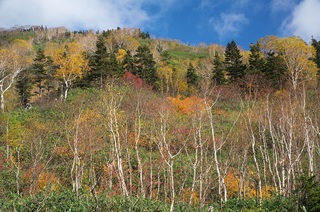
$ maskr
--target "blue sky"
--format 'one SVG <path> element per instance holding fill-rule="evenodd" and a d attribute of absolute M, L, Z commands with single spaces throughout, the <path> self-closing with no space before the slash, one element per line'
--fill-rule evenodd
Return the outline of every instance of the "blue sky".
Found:
<path fill-rule="evenodd" d="M 312 35 L 320 40 L 320 0 L 0 0 L 0 27 L 9 28 L 16 25 L 45 25 L 49 27 L 64 26 L 72 30 L 83 29 L 92 29 L 97 30 L 110 29 L 118 27 L 138 27 L 158 38 L 175 39 L 187 44 L 196 45 L 201 43 L 226 45 L 230 41 L 234 39 L 238 45 L 245 49 L 249 48 L 250 43 L 268 35 L 274 35 L 282 37 L 295 35 L 301 37 L 308 43 Z"/>

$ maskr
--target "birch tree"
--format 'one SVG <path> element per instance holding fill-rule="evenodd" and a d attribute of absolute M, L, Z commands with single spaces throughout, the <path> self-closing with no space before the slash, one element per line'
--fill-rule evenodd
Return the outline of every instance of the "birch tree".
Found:
<path fill-rule="evenodd" d="M 294 90 L 296 90 L 298 85 L 302 81 L 306 81 L 315 80 L 316 76 L 316 70 L 317 72 L 316 64 L 311 59 L 315 57 L 315 51 L 313 46 L 308 45 L 301 39 L 297 37 L 290 37 L 286 38 L 278 39 L 276 49 L 281 55 L 286 65 L 288 72 L 288 77 Z"/>
<path fill-rule="evenodd" d="M 111 143 L 112 143 L 113 163 L 117 171 L 117 174 L 120 185 L 121 191 L 123 196 L 128 197 L 129 193 L 125 176 L 124 167 L 123 157 L 124 153 L 123 147 L 124 141 L 123 137 L 121 135 L 121 115 L 119 109 L 121 103 L 122 97 L 120 93 L 118 97 L 117 95 L 113 93 L 112 89 L 109 89 L 110 94 L 106 100 L 107 108 L 107 115 L 106 113 L 107 119 L 107 128 L 109 132 L 109 135 Z"/>
<path fill-rule="evenodd" d="M 317 69 L 316 64 L 313 59 L 315 58 L 316 54 L 315 50 L 312 46 L 305 43 L 301 38 L 297 37 L 293 37 L 279 38 L 275 36 L 270 36 L 259 40 L 259 44 L 261 44 L 261 48 L 265 53 L 273 52 L 280 57 L 285 65 L 286 70 L 284 74 L 286 78 L 289 82 L 295 92 L 297 88 L 302 82 L 311 82 L 314 84 L 316 80 L 316 75 Z"/>
<path fill-rule="evenodd" d="M 163 107 L 159 109 L 159 129 L 157 133 L 156 142 L 161 156 L 168 168 L 169 179 L 170 189 L 170 198 L 171 202 L 170 207 L 170 211 L 173 211 L 174 203 L 175 205 L 176 193 L 176 188 L 174 174 L 174 164 L 175 160 L 174 159 L 180 154 L 184 147 L 184 143 L 183 146 L 178 146 L 177 148 L 173 148 L 174 145 L 173 142 L 176 139 L 173 139 L 171 134 L 172 132 L 172 127 L 169 123 L 169 117 L 171 117 L 171 115 L 169 109 L 165 107 Z"/>
<path fill-rule="evenodd" d="M 5 110 L 5 94 L 12 86 L 16 79 L 17 75 L 31 64 L 32 60 L 32 47 L 27 41 L 23 40 L 17 39 L 7 48 L 0 48 L 0 107 L 2 112 L 6 111 Z"/>
<path fill-rule="evenodd" d="M 54 45 L 49 46 L 46 52 L 52 59 L 54 64 L 58 67 L 56 72 L 55 77 L 62 80 L 64 84 L 64 88 L 62 96 L 62 99 L 65 100 L 67 99 L 69 89 L 71 88 L 72 84 L 76 79 L 81 78 L 83 74 L 88 68 L 88 62 L 84 55 L 85 50 L 83 46 L 76 42 L 72 42 L 63 46 L 58 47 Z"/>

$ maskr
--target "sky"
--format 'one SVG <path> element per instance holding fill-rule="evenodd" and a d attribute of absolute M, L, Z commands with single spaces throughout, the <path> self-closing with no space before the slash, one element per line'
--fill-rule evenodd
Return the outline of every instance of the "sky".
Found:
<path fill-rule="evenodd" d="M 251 43 L 255 43 L 258 39 L 270 35 L 282 37 L 293 36 L 299 36 L 309 44 L 312 36 L 318 40 L 320 39 L 320 0 L 0 0 L 0 28 L 10 28 L 14 26 L 39 25 L 50 27 L 64 26 L 71 30 L 105 30 L 120 27 L 140 28 L 155 38 L 178 40 L 183 43 L 191 45 L 197 45 L 204 43 L 208 45 L 215 44 L 225 45 L 233 39 L 242 49 L 248 49 Z"/>

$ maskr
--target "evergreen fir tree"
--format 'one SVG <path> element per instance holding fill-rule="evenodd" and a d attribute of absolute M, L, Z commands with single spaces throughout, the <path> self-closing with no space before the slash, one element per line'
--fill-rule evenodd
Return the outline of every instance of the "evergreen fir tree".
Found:
<path fill-rule="evenodd" d="M 111 53 L 108 59 L 107 64 L 109 70 L 108 72 L 110 77 L 116 77 L 116 78 L 120 77 L 124 74 L 124 70 L 121 66 L 121 64 L 117 61 L 116 56 L 113 52 L 112 55 Z"/>
<path fill-rule="evenodd" d="M 244 75 L 245 66 L 242 63 L 242 57 L 238 48 L 235 42 L 235 41 L 232 40 L 232 41 L 228 43 L 225 52 L 225 65 L 226 71 L 229 76 L 229 80 L 232 82 L 239 78 L 242 78 Z"/>
<path fill-rule="evenodd" d="M 157 77 L 156 71 L 155 62 L 149 48 L 145 45 L 141 45 L 143 46 L 139 46 L 133 58 L 135 68 L 134 69 L 132 73 L 139 76 L 141 78 L 148 84 L 154 86 L 152 87 L 157 87 L 158 75 Z"/>
<path fill-rule="evenodd" d="M 32 80 L 33 85 L 38 89 L 34 92 L 36 93 L 41 97 L 45 90 L 49 98 L 49 92 L 53 89 L 54 79 L 55 68 L 51 59 L 51 58 L 44 55 L 44 50 L 40 49 L 37 53 L 30 70 L 30 74 L 28 75 Z"/>
<path fill-rule="evenodd" d="M 320 86 L 320 41 L 315 40 L 317 39 L 312 38 L 312 46 L 315 48 L 316 52 L 316 58 L 315 56 L 314 60 L 317 65 L 318 69 L 318 86 Z"/>
<path fill-rule="evenodd" d="M 85 76 L 84 75 L 84 80 L 86 80 L 90 85 L 90 83 L 97 84 L 102 88 L 105 83 L 105 81 L 107 77 L 109 69 L 108 64 L 108 54 L 107 49 L 104 43 L 104 38 L 103 36 L 99 36 L 97 41 L 96 44 L 97 49 L 94 53 L 89 59 L 89 66 L 91 67 L 91 71 L 87 73 L 89 74 Z"/>
<path fill-rule="evenodd" d="M 218 85 L 224 84 L 225 83 L 225 79 L 223 63 L 220 58 L 219 54 L 216 52 L 214 56 L 214 62 L 213 60 L 214 66 L 213 74 L 212 78 L 214 82 L 215 81 Z"/>
<path fill-rule="evenodd" d="M 38 89 L 39 96 L 40 94 L 41 96 L 42 90 L 44 87 L 42 83 L 45 77 L 45 62 L 46 58 L 45 57 L 44 52 L 41 48 L 37 53 L 32 66 L 32 71 L 34 74 L 34 81 L 35 85 Z"/>
<path fill-rule="evenodd" d="M 160 55 L 161 57 L 161 61 L 167 63 L 168 64 L 170 59 L 170 55 L 169 55 L 168 51 L 164 50 L 166 51 L 161 51 Z"/>
<path fill-rule="evenodd" d="M 186 78 L 188 86 L 190 87 L 191 86 L 196 86 L 198 82 L 198 78 L 199 78 L 197 74 L 196 73 L 195 69 L 191 63 L 189 63 L 187 70 Z"/>
<path fill-rule="evenodd" d="M 150 39 L 150 35 L 149 32 L 146 32 L 146 36 L 145 34 L 146 39 Z"/>
<path fill-rule="evenodd" d="M 270 80 L 272 83 L 274 88 L 276 89 L 280 89 L 282 88 L 285 81 L 284 76 L 285 70 L 286 70 L 282 60 L 280 58 L 278 54 L 273 51 L 271 51 L 267 53 L 266 57 L 266 61 L 265 66 L 263 70 L 264 74 L 268 80 Z"/>
<path fill-rule="evenodd" d="M 28 69 L 19 73 L 19 74 L 17 77 L 16 85 L 15 86 L 18 92 L 20 98 L 20 103 L 24 108 L 30 101 L 30 99 L 32 95 L 31 93 L 33 86 L 34 83 L 32 78 L 32 74 L 30 69 Z"/>
<path fill-rule="evenodd" d="M 149 32 L 144 33 L 146 32 L 140 32 L 139 37 L 141 37 L 143 39 L 150 39 L 150 35 Z"/>
<path fill-rule="evenodd" d="M 132 56 L 130 51 L 128 50 L 122 63 L 123 70 L 125 70 L 129 71 L 134 74 L 135 70 L 134 62 L 133 60 L 133 56 Z"/>
<path fill-rule="evenodd" d="M 251 43 L 250 46 L 249 64 L 248 71 L 249 74 L 255 74 L 262 73 L 265 66 L 265 59 L 262 57 L 259 43 L 255 44 L 257 45 Z"/>

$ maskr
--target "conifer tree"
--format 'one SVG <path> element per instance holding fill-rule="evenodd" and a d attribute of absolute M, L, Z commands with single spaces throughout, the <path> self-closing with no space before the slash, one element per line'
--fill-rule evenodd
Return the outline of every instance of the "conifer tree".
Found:
<path fill-rule="evenodd" d="M 53 83 L 54 77 L 55 67 L 53 66 L 53 62 L 51 58 L 46 56 L 45 57 L 44 50 L 40 49 L 37 53 L 30 70 L 30 76 L 28 77 L 32 78 L 32 82 L 34 86 L 38 88 L 35 92 L 41 97 L 45 89 L 49 97 L 49 93 L 53 87 Z"/>
<path fill-rule="evenodd" d="M 117 60 L 115 53 L 117 50 L 116 48 L 114 52 L 108 52 L 107 48 L 105 45 L 105 39 L 102 35 L 98 37 L 96 44 L 97 49 L 94 53 L 90 58 L 89 61 L 89 66 L 91 67 L 91 71 L 87 73 L 87 74 L 84 78 L 82 84 L 94 84 L 98 85 L 102 88 L 104 86 L 107 78 L 120 77 L 124 72 L 124 71 L 121 66 L 121 65 Z"/>
<path fill-rule="evenodd" d="M 319 81 L 318 85 L 320 85 L 320 41 L 315 40 L 317 39 L 312 38 L 312 46 L 315 48 L 316 52 L 316 56 L 314 60 L 317 65 L 318 69 L 318 81 Z"/>
<path fill-rule="evenodd" d="M 224 84 L 226 80 L 225 78 L 224 71 L 223 63 L 220 58 L 219 54 L 216 52 L 214 56 L 214 62 L 213 60 L 214 66 L 213 74 L 212 78 L 214 82 L 215 81 L 218 85 Z"/>
<path fill-rule="evenodd" d="M 157 77 L 156 71 L 155 62 L 152 54 L 149 48 L 145 45 L 141 45 L 143 46 L 139 46 L 133 58 L 134 64 L 134 70 L 131 72 L 136 75 L 137 75 L 150 85 L 157 87 L 158 75 Z"/>
<path fill-rule="evenodd" d="M 111 53 L 107 61 L 108 71 L 109 75 L 107 76 L 114 77 L 120 77 L 124 74 L 124 70 L 121 66 L 121 65 L 117 60 L 115 53 Z"/>
<path fill-rule="evenodd" d="M 37 91 L 41 97 L 41 95 L 44 87 L 43 83 L 45 76 L 45 74 L 46 58 L 44 54 L 44 50 L 40 49 L 41 50 L 38 50 L 35 58 L 32 65 L 32 71 L 34 74 L 34 78 L 33 80 L 35 85 L 38 89 L 38 91 Z"/>
<path fill-rule="evenodd" d="M 126 54 L 122 63 L 122 65 L 123 69 L 131 72 L 132 73 L 133 73 L 135 68 L 134 65 L 133 57 L 130 51 L 128 50 L 127 49 L 127 54 Z"/>
<path fill-rule="evenodd" d="M 18 77 L 17 75 L 17 80 L 15 86 L 18 92 L 21 106 L 25 107 L 30 101 L 31 95 L 32 97 L 31 91 L 34 83 L 32 78 L 32 74 L 30 69 L 28 69 L 24 71 L 19 73 Z"/>
<path fill-rule="evenodd" d="M 198 86 L 199 77 L 196 73 L 196 71 L 192 64 L 190 62 L 187 69 L 186 77 L 186 81 L 188 86 L 187 92 L 187 96 L 191 95 L 196 90 Z"/>
<path fill-rule="evenodd" d="M 250 47 L 249 63 L 248 72 L 250 74 L 255 74 L 262 73 L 265 66 L 265 61 L 261 54 L 260 46 L 259 43 L 255 44 L 252 44 L 251 42 Z"/>
<path fill-rule="evenodd" d="M 170 59 L 170 55 L 169 55 L 168 51 L 164 50 L 166 51 L 161 51 L 160 55 L 161 57 L 161 61 L 167 63 L 168 63 Z"/>
<path fill-rule="evenodd" d="M 189 63 L 187 70 L 186 78 L 188 86 L 190 87 L 191 86 L 196 86 L 198 82 L 198 78 L 199 78 L 197 74 L 196 73 L 195 69 L 191 63 Z"/>
<path fill-rule="evenodd" d="M 95 51 L 93 56 L 90 57 L 89 61 L 89 65 L 91 69 L 84 78 L 88 83 L 93 83 L 93 84 L 97 83 L 101 88 L 105 84 L 106 76 L 107 78 L 109 68 L 108 65 L 108 54 L 107 49 L 104 42 L 104 37 L 99 35 L 96 45 L 97 50 Z"/>
<path fill-rule="evenodd" d="M 277 54 L 273 51 L 269 51 L 266 56 L 266 61 L 265 66 L 263 70 L 264 74 L 268 80 L 270 80 L 273 85 L 274 88 L 277 89 L 281 89 L 285 81 L 284 74 L 286 70 L 282 60 L 281 59 L 278 54 Z"/>
<path fill-rule="evenodd" d="M 236 44 L 234 40 L 232 40 L 232 41 L 228 43 L 225 52 L 225 65 L 226 71 L 229 76 L 230 83 L 231 82 L 232 82 L 239 78 L 242 78 L 244 75 L 245 66 L 242 63 L 242 57 L 240 53 L 240 51 Z"/>

